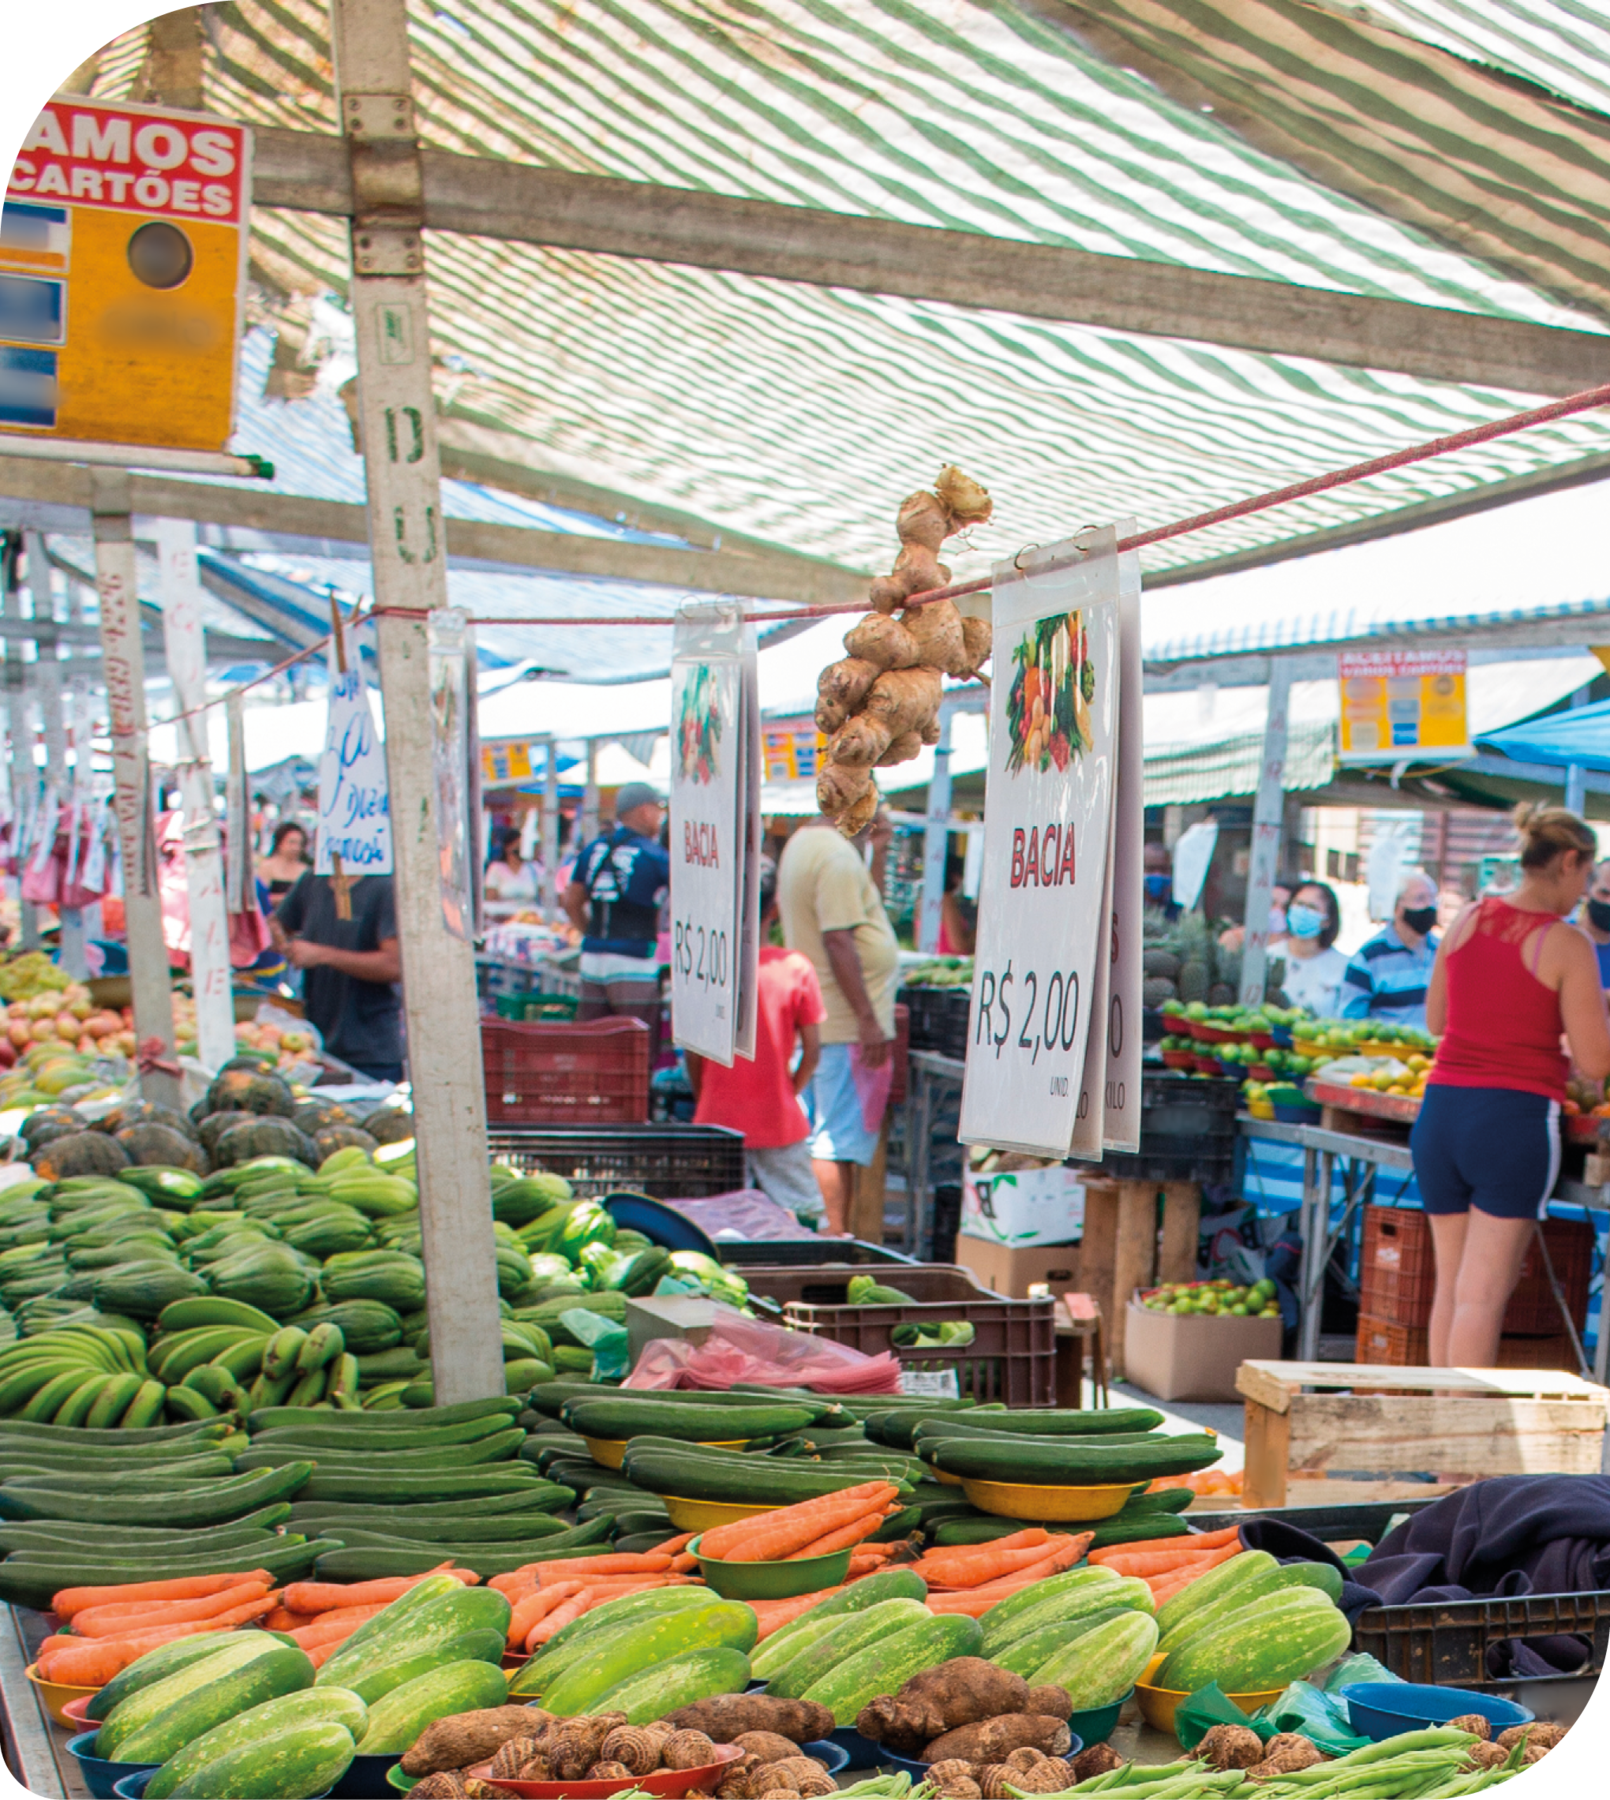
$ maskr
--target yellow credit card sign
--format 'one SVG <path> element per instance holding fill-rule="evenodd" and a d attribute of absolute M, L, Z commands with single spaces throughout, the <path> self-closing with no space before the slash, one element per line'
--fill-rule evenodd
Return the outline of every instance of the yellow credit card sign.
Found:
<path fill-rule="evenodd" d="M 0 221 L 0 447 L 7 434 L 218 451 L 226 448 L 232 431 L 250 193 L 250 131 L 241 125 L 202 114 L 64 99 L 40 113 L 11 171 Z"/>
<path fill-rule="evenodd" d="M 1463 650 L 1425 652 L 1411 651 L 1350 652 L 1339 655 L 1340 711 L 1340 755 L 1344 760 L 1389 762 L 1470 755 L 1466 694 L 1467 655 Z"/>

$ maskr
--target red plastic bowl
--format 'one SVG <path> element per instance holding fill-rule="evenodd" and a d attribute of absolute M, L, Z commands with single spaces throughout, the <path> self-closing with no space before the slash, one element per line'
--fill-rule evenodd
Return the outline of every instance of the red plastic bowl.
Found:
<path fill-rule="evenodd" d="M 466 1770 L 464 1774 L 495 1782 L 496 1786 L 525 1800 L 606 1800 L 610 1796 L 636 1789 L 656 1796 L 681 1797 L 698 1788 L 715 1786 L 723 1767 L 744 1755 L 737 1745 L 717 1745 L 719 1761 L 696 1769 L 659 1771 L 641 1778 L 620 1780 L 530 1781 L 489 1777 L 490 1761 Z"/>
<path fill-rule="evenodd" d="M 88 1719 L 87 1708 L 95 1697 L 92 1693 L 68 1702 L 62 1707 L 63 1715 L 73 1720 L 82 1728 L 86 1728 L 98 1722 Z"/>

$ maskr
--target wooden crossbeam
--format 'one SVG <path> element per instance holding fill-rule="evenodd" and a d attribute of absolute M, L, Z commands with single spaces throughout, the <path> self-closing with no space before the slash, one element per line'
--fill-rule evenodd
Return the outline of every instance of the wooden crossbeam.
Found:
<path fill-rule="evenodd" d="M 425 225 L 432 229 L 959 305 L 1360 367 L 1541 395 L 1564 395 L 1610 380 L 1610 336 L 1145 260 L 563 171 L 504 160 L 426 150 L 421 156 Z M 255 132 L 253 192 L 255 204 L 341 216 L 353 210 L 346 155 L 337 137 L 259 126 Z"/>

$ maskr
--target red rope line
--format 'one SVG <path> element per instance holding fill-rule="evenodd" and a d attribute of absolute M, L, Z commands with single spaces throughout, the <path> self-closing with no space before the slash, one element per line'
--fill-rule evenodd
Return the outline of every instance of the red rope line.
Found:
<path fill-rule="evenodd" d="M 1532 408 L 1253 496 L 1118 540 L 1118 552 L 1127 552 L 1249 516 L 1439 456 L 1459 451 L 1610 403 L 1609 382 Z M 675 621 L 663 614 L 644 615 L 597 615 L 560 617 L 483 615 L 471 617 L 471 624 L 491 626 L 603 626 L 666 627 Z M 870 602 L 855 601 L 746 612 L 744 617 L 759 625 L 871 611 Z M 995 583 L 991 575 L 908 596 L 907 607 L 989 591 Z M 327 636 L 232 691 L 245 692 L 324 649 L 331 639 Z M 427 614 L 414 608 L 374 606 L 354 614 L 349 623 L 397 615 L 422 622 Z M 225 702 L 227 695 L 156 723 L 171 724 Z"/>

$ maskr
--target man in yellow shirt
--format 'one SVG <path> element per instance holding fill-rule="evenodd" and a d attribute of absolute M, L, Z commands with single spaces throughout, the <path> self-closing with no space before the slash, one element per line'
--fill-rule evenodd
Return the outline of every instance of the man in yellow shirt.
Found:
<path fill-rule="evenodd" d="M 805 954 L 816 971 L 827 1015 L 821 1029 L 821 1057 L 808 1091 L 812 1118 L 811 1156 L 827 1214 L 826 1234 L 845 1236 L 855 1168 L 869 1166 L 875 1158 L 892 1078 L 891 1050 L 898 969 L 898 944 L 861 846 L 869 847 L 876 867 L 893 831 L 882 811 L 858 841 L 845 841 L 831 821 L 819 816 L 797 831 L 783 850 L 778 869 L 778 899 L 786 945 Z"/>

